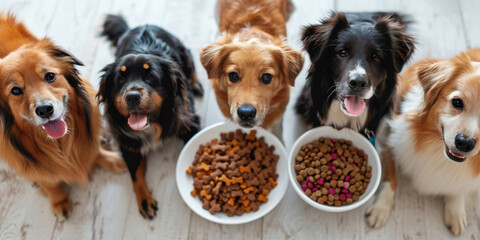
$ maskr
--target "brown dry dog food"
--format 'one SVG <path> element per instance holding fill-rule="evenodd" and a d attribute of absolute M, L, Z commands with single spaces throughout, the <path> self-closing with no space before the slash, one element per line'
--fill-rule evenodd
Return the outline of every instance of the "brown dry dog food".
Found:
<path fill-rule="evenodd" d="M 278 173 L 276 175 L 276 167 L 279 156 L 274 154 L 275 147 L 266 145 L 263 137 L 256 139 L 256 130 L 252 130 L 248 135 L 240 130 L 236 130 L 236 132 L 222 133 L 219 141 L 215 138 L 205 145 L 201 145 L 196 153 L 192 166 L 189 167 L 186 172 L 194 177 L 194 188 L 191 192 L 191 196 L 198 196 L 203 204 L 203 208 L 207 210 L 212 214 L 216 212 L 225 212 L 228 216 L 241 215 L 245 212 L 258 211 L 260 204 L 268 201 L 267 195 L 277 184 Z"/>
<path fill-rule="evenodd" d="M 295 169 L 297 180 L 300 184 L 303 191 L 313 200 L 321 204 L 332 206 L 338 206 L 347 205 L 359 200 L 359 196 L 364 193 L 368 186 L 371 176 L 371 166 L 367 166 L 368 156 L 361 150 L 354 147 L 351 142 L 343 139 L 338 140 L 326 138 L 321 138 L 309 144 L 302 146 L 300 151 L 296 157 Z"/>

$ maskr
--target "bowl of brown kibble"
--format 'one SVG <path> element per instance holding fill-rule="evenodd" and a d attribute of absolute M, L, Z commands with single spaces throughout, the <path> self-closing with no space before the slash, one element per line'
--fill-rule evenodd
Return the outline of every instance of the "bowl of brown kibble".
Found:
<path fill-rule="evenodd" d="M 357 208 L 366 202 L 373 196 L 379 185 L 381 178 L 381 165 L 379 157 L 373 145 L 362 135 L 348 128 L 337 130 L 327 125 L 309 130 L 297 139 L 290 152 L 289 159 L 289 178 L 297 194 L 310 205 L 321 210 L 331 212 L 344 212 Z"/>
<path fill-rule="evenodd" d="M 262 217 L 272 210 L 282 199 L 288 186 L 287 159 L 287 153 L 281 142 L 271 133 L 263 128 L 257 127 L 251 129 L 243 128 L 231 122 L 224 122 L 215 124 L 204 129 L 195 135 L 184 147 L 179 156 L 176 169 L 177 186 L 181 196 L 185 202 L 196 214 L 210 221 L 222 224 L 241 224 L 253 221 Z"/>

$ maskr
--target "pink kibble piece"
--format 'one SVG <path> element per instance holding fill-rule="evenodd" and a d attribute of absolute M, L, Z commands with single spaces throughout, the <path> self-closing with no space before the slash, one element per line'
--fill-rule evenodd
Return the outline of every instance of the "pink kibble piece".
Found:
<path fill-rule="evenodd" d="M 349 181 L 350 180 L 350 176 L 348 174 L 345 178 L 345 181 Z"/>
<path fill-rule="evenodd" d="M 310 176 L 307 176 L 306 179 L 307 182 L 309 182 L 310 178 Z"/>
<path fill-rule="evenodd" d="M 336 141 L 336 139 L 330 139 L 334 144 Z"/>
<path fill-rule="evenodd" d="M 331 187 L 330 187 L 328 191 L 330 194 L 334 195 L 335 193 L 335 189 Z"/>
<path fill-rule="evenodd" d="M 325 165 L 330 166 L 333 164 L 331 162 L 326 162 L 328 163 Z"/>
<path fill-rule="evenodd" d="M 315 192 L 319 190 L 318 188 L 313 188 L 312 191 Z"/>
<path fill-rule="evenodd" d="M 346 190 L 347 189 L 350 187 L 350 183 L 346 181 L 347 182 L 344 182 L 343 186 Z"/>
<path fill-rule="evenodd" d="M 336 170 L 337 170 L 335 166 L 331 166 L 331 170 L 332 172 L 336 172 Z"/>
<path fill-rule="evenodd" d="M 341 192 L 346 194 L 349 193 L 347 189 L 342 189 Z"/>
<path fill-rule="evenodd" d="M 340 194 L 339 198 L 341 201 L 345 201 L 346 199 L 346 198 L 345 194 Z"/>
<path fill-rule="evenodd" d="M 319 178 L 316 182 L 321 185 L 325 184 L 324 183 L 324 178 Z"/>
<path fill-rule="evenodd" d="M 306 191 L 308 189 L 307 184 L 302 184 L 301 187 L 303 191 Z"/>
<path fill-rule="evenodd" d="M 334 153 L 335 152 L 335 148 L 332 148 L 331 151 L 331 153 Z"/>
<path fill-rule="evenodd" d="M 313 188 L 313 184 L 310 182 L 308 182 L 307 185 L 308 188 L 312 189 Z"/>
<path fill-rule="evenodd" d="M 338 159 L 338 155 L 336 153 L 332 153 L 331 156 L 333 160 L 334 160 Z"/>
<path fill-rule="evenodd" d="M 346 196 L 347 198 L 351 198 L 352 196 L 352 194 L 351 193 L 347 193 Z"/>

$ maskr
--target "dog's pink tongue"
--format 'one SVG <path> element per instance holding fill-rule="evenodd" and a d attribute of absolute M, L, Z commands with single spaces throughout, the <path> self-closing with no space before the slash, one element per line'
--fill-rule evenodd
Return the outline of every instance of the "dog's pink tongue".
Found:
<path fill-rule="evenodd" d="M 347 96 L 344 100 L 344 102 L 346 109 L 350 114 L 354 115 L 358 115 L 362 114 L 365 109 L 366 105 L 364 100 L 360 97 L 356 96 Z"/>
<path fill-rule="evenodd" d="M 140 130 L 144 128 L 147 124 L 147 116 L 146 114 L 138 113 L 131 113 L 128 119 L 128 123 L 131 128 L 135 130 Z"/>
<path fill-rule="evenodd" d="M 64 121 L 60 119 L 55 120 L 51 121 L 43 125 L 46 132 L 49 136 L 56 139 L 64 136 L 66 131 L 66 125 Z"/>

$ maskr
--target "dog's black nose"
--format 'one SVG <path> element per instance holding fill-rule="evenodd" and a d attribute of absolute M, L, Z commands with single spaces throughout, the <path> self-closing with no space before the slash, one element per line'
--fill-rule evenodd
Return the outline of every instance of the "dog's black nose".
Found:
<path fill-rule="evenodd" d="M 52 104 L 50 103 L 49 103 L 39 106 L 36 107 L 35 111 L 38 116 L 42 118 L 49 118 L 54 112 L 54 108 Z"/>
<path fill-rule="evenodd" d="M 357 75 L 350 79 L 349 83 L 348 83 L 350 88 L 355 92 L 360 92 L 364 90 L 367 86 L 367 77 L 364 75 Z"/>
<path fill-rule="evenodd" d="M 129 107 L 132 108 L 136 107 L 140 104 L 142 96 L 140 92 L 136 91 L 131 91 L 127 93 L 126 97 L 126 101 Z"/>
<path fill-rule="evenodd" d="M 476 140 L 472 138 L 467 137 L 461 134 L 457 134 L 455 138 L 455 144 L 456 148 L 464 152 L 468 152 L 472 151 L 475 147 L 476 143 Z"/>
<path fill-rule="evenodd" d="M 245 121 L 249 121 L 255 118 L 257 110 L 253 105 L 248 104 L 244 104 L 240 106 L 239 106 L 237 110 L 237 114 L 238 114 L 241 120 Z"/>

